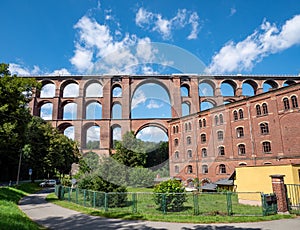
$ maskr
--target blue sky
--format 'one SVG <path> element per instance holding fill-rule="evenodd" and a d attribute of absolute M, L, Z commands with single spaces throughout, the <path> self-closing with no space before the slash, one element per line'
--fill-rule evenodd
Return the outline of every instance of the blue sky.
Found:
<path fill-rule="evenodd" d="M 146 1 L 128 0 L 124 1 L 118 0 L 113 1 L 105 0 L 1 0 L 0 5 L 1 11 L 0 62 L 9 63 L 11 72 L 20 75 L 124 74 L 166 74 L 175 73 L 216 74 L 284 74 L 299 75 L 300 69 L 300 1 L 292 0 L 212 0 L 208 1 L 200 0 L 158 0 Z M 143 109 L 153 109 L 151 114 L 163 111 L 160 117 L 169 117 L 168 110 L 168 99 L 162 90 L 159 98 L 151 95 L 151 86 L 137 90 L 134 99 L 132 114 L 138 116 L 142 116 L 136 106 L 143 105 Z M 45 118 L 49 119 L 49 115 L 45 109 Z M 160 90 L 157 85 L 155 91 Z M 71 105 L 70 110 L 74 109 Z"/>
<path fill-rule="evenodd" d="M 11 71 L 21 75 L 32 74 L 88 74 L 93 73 L 100 74 L 114 71 L 118 73 L 126 72 L 131 74 L 140 73 L 187 72 L 206 71 L 210 73 L 225 73 L 234 74 L 239 73 L 262 74 L 300 74 L 300 2 L 293 0 L 272 0 L 232 1 L 228 0 L 210 1 L 155 0 L 151 1 L 67 0 L 2 0 L 0 4 L 2 17 L 0 43 L 0 62 L 11 63 Z M 206 68 L 196 69 L 179 66 L 182 60 L 171 60 L 161 52 L 171 53 L 179 49 L 203 63 Z M 144 65 L 149 62 L 164 66 L 160 68 Z M 155 51 L 155 43 L 165 44 Z M 138 52 L 139 46 L 144 51 Z"/>

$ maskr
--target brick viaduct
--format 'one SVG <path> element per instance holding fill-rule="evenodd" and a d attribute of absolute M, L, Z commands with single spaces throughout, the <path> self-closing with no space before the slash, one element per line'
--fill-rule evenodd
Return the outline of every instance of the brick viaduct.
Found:
<path fill-rule="evenodd" d="M 231 102 L 246 98 L 243 94 L 243 84 L 248 84 L 253 90 L 254 95 L 261 94 L 266 83 L 269 88 L 273 89 L 299 82 L 300 80 L 298 76 L 281 76 L 227 75 L 216 75 L 218 76 L 173 74 L 174 75 L 157 75 L 151 76 L 125 75 L 109 76 L 111 75 L 91 76 L 34 76 L 38 81 L 42 83 L 42 90 L 35 93 L 34 98 L 30 103 L 30 107 L 34 116 L 41 116 L 41 108 L 46 104 L 52 104 L 52 115 L 48 119 L 51 124 L 62 132 L 69 127 L 74 127 L 74 139 L 79 142 L 83 151 L 87 151 L 86 141 L 87 139 L 87 129 L 92 126 L 96 126 L 100 127 L 100 147 L 94 151 L 100 154 L 107 154 L 112 145 L 112 131 L 114 127 L 120 127 L 122 135 L 128 131 L 132 130 L 135 134 L 144 128 L 150 126 L 160 127 L 167 135 L 169 130 L 168 123 L 169 118 L 131 119 L 131 107 L 133 95 L 140 86 L 149 83 L 157 84 L 163 88 L 169 96 L 171 111 L 171 118 L 177 118 L 182 116 L 182 104 L 188 105 L 190 115 L 201 110 L 201 103 L 208 102 L 213 106 L 221 105 L 225 102 Z M 93 102 L 98 102 L 102 107 L 102 114 L 100 119 L 87 119 L 86 114 L 86 107 Z M 76 117 L 71 118 L 64 118 L 64 107 L 70 103 L 75 103 L 77 108 Z M 64 95 L 65 88 L 71 84 L 78 86 L 78 93 L 74 96 Z M 199 87 L 202 83 L 210 86 L 213 94 L 207 95 L 200 93 Z M 88 90 L 90 85 L 97 86 L 102 91 L 101 95 L 89 95 Z M 224 84 L 230 85 L 233 93 L 230 95 L 222 95 L 221 86 Z M 114 105 L 119 105 L 121 109 L 121 117 L 113 118 L 113 109 Z M 43 94 L 43 88 L 48 85 L 52 85 L 54 90 L 52 95 Z M 117 88 L 122 92 L 117 97 L 112 93 Z M 183 88 L 187 93 L 184 95 L 181 94 Z"/>

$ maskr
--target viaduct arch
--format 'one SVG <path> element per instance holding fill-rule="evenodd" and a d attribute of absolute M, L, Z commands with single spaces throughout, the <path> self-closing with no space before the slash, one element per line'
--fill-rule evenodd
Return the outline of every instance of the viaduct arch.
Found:
<path fill-rule="evenodd" d="M 44 118 L 53 124 L 53 126 L 64 132 L 66 128 L 74 127 L 74 137 L 80 144 L 82 151 L 88 151 L 87 140 L 87 130 L 91 127 L 99 127 L 100 136 L 99 139 L 100 144 L 98 150 L 92 150 L 100 154 L 108 154 L 113 142 L 112 137 L 113 127 L 120 127 L 122 135 L 129 131 L 136 133 L 145 127 L 152 126 L 158 127 L 168 134 L 170 130 L 168 126 L 168 120 L 172 118 L 178 118 L 186 114 L 183 111 L 183 104 L 188 107 L 188 114 L 200 112 L 202 103 L 208 102 L 215 106 L 236 101 L 249 96 L 254 96 L 262 93 L 266 91 L 300 82 L 299 76 L 276 76 L 254 75 L 194 75 L 175 74 L 171 75 L 136 75 L 68 76 L 34 76 L 38 81 L 42 83 L 42 90 L 34 93 L 30 106 L 32 115 L 44 117 L 44 112 L 44 105 L 52 105 L 51 114 Z M 166 91 L 169 96 L 171 111 L 171 118 L 154 118 L 140 119 L 131 117 L 131 106 L 133 95 L 139 87 L 148 83 L 153 83 L 159 85 Z M 200 85 L 204 83 L 211 87 L 212 93 L 206 95 L 201 92 Z M 224 84 L 232 88 L 233 95 L 222 95 L 222 88 Z M 242 91 L 245 84 L 252 89 L 253 95 L 249 95 Z M 94 116 L 88 117 L 87 115 L 91 109 Z M 181 95 L 181 92 L 184 87 L 185 93 Z M 73 116 L 67 114 L 73 112 Z M 92 104 L 91 108 L 86 108 Z M 71 85 L 75 87 L 68 87 Z"/>

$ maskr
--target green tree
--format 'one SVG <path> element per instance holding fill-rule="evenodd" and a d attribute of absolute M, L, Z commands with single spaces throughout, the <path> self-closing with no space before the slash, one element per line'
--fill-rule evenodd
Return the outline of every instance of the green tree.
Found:
<path fill-rule="evenodd" d="M 180 181 L 176 180 L 177 179 L 173 179 L 171 180 L 165 181 L 155 186 L 154 191 L 154 200 L 160 210 L 171 211 L 181 211 L 183 208 L 184 204 L 187 200 L 185 190 Z"/>
<path fill-rule="evenodd" d="M 116 143 L 115 150 L 117 151 L 111 156 L 115 159 L 121 163 L 129 167 L 132 167 L 145 166 L 146 162 L 146 157 L 147 157 L 143 142 L 135 137 L 133 132 L 127 132 L 123 137 L 122 141 Z"/>
<path fill-rule="evenodd" d="M 31 117 L 27 104 L 30 102 L 32 93 L 36 88 L 40 86 L 33 78 L 20 78 L 15 75 L 11 75 L 8 68 L 8 64 L 1 63 L 0 66 L 0 180 L 10 180 L 16 178 L 20 153 L 25 145 L 25 136 L 27 124 L 30 121 Z"/>
<path fill-rule="evenodd" d="M 33 169 L 33 179 L 35 178 L 52 177 L 58 173 L 61 175 L 69 174 L 71 169 L 71 165 L 78 162 L 80 156 L 78 148 L 77 143 L 62 134 L 48 123 L 42 119 L 38 117 L 32 117 L 31 121 L 28 125 L 26 137 L 26 145 L 24 149 L 23 148 L 25 161 L 28 166 Z"/>

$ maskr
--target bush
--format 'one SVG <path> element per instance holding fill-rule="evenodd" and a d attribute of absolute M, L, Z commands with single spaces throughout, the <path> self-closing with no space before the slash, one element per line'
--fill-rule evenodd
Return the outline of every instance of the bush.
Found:
<path fill-rule="evenodd" d="M 126 206 L 127 202 L 127 196 L 126 192 L 127 192 L 126 188 L 124 186 L 120 186 L 110 182 L 102 179 L 97 173 L 91 173 L 93 174 L 88 174 L 81 178 L 78 183 L 78 187 L 81 189 L 85 189 L 89 190 L 105 192 L 105 193 L 109 193 L 108 196 L 108 207 L 122 207 Z"/>
<path fill-rule="evenodd" d="M 172 211 L 181 211 L 183 208 L 184 204 L 187 200 L 185 190 L 180 181 L 174 179 L 172 180 L 165 181 L 155 186 L 154 191 L 154 200 L 155 202 L 158 206 L 159 210 Z"/>

